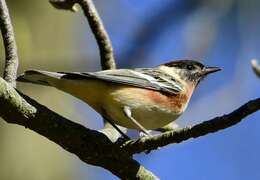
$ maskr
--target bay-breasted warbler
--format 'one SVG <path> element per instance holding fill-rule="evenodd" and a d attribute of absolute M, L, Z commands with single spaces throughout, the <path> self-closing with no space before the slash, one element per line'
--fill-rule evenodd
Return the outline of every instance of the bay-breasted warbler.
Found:
<path fill-rule="evenodd" d="M 51 72 L 39 70 L 28 70 L 16 79 L 19 81 L 51 86 L 68 93 L 80 99 L 89 105 L 100 114 L 111 122 L 124 127 L 136 129 L 148 134 L 147 130 L 151 130 L 163 127 L 178 118 L 185 110 L 194 90 L 202 79 L 209 74 L 221 70 L 217 67 L 208 67 L 196 61 L 190 60 L 179 60 L 166 63 L 153 68 L 122 69 L 98 71 L 99 72 Z"/>

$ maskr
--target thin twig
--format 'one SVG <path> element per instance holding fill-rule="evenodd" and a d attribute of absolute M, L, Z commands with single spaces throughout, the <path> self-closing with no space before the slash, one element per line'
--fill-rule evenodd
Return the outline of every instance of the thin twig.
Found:
<path fill-rule="evenodd" d="M 93 34 L 94 34 L 96 40 L 99 48 L 101 65 L 103 70 L 110 69 L 115 69 L 116 67 L 113 52 L 112 44 L 103 24 L 101 19 L 92 1 L 93 0 L 50 0 L 50 2 L 55 8 L 59 9 L 70 10 L 74 12 L 76 11 L 75 4 L 78 3 L 81 7 L 87 19 Z M 105 127 L 99 131 L 107 135 L 110 139 L 113 138 L 115 142 L 117 139 L 121 137 L 121 136 L 116 129 L 112 127 L 108 121 L 104 120 Z M 122 132 L 127 132 L 127 129 L 123 127 L 118 126 L 118 127 L 121 131 Z"/>
<path fill-rule="evenodd" d="M 107 33 L 96 9 L 92 1 L 93 0 L 50 0 L 50 2 L 55 8 L 75 11 L 75 3 L 78 3 L 81 7 L 86 17 L 97 42 L 99 49 L 101 61 L 101 65 L 103 70 L 110 69 L 115 69 L 116 67 L 113 51 L 112 44 L 109 37 Z"/>
<path fill-rule="evenodd" d="M 234 125 L 238 123 L 242 120 L 247 116 L 259 110 L 260 110 L 260 98 L 250 101 L 234 111 L 229 114 L 206 121 L 194 126 L 181 129 L 174 131 L 167 132 L 150 138 L 142 138 L 137 140 L 133 140 L 129 141 L 122 145 L 122 149 L 123 149 L 130 154 L 134 154 L 146 151 L 157 149 L 159 147 L 165 146 L 169 144 L 178 143 L 187 140 L 191 138 L 196 138 L 207 134 L 216 132 L 220 130 L 225 129 Z"/>
<path fill-rule="evenodd" d="M 252 59 L 251 62 L 252 68 L 256 75 L 260 78 L 260 65 L 259 65 L 257 60 L 256 59 Z"/>
<path fill-rule="evenodd" d="M 18 65 L 19 61 L 18 59 L 17 48 L 13 29 L 8 9 L 5 0 L 0 0 L 0 27 L 3 39 L 5 51 L 5 59 L 4 76 L 3 74 L 4 79 L 8 82 L 14 87 L 16 86 L 16 78 Z"/>

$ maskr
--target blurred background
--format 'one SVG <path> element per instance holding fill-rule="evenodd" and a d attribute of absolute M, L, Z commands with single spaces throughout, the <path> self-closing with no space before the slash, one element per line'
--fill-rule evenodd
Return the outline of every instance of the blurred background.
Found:
<path fill-rule="evenodd" d="M 260 22 L 260 0 L 166 0 L 162 1 L 154 0 L 126 0 L 122 1 L 114 0 L 107 1 L 95 0 L 95 4 L 110 36 L 113 44 L 118 68 L 151 67 L 173 59 L 195 59 L 209 65 L 222 67 L 224 71 L 212 75 L 202 82 L 193 96 L 186 112 L 178 121 L 180 126 L 191 125 L 230 112 L 252 98 L 259 97 L 260 81 L 251 70 L 250 59 L 255 58 L 260 58 Z M 7 0 L 14 26 L 20 59 L 19 73 L 31 68 L 55 71 L 100 71 L 99 54 L 97 46 L 87 22 L 81 12 L 75 13 L 54 9 L 47 1 L 23 0 Z M 256 180 L 260 179 L 259 162 L 260 140 L 260 113 L 255 113 L 239 124 L 223 131 L 162 148 L 147 155 L 143 154 L 134 156 L 138 161 L 162 179 L 171 179 L 184 180 L 188 179 L 209 180 L 216 180 L 223 179 L 234 180 L 245 179 Z M 84 164 L 74 155 L 67 152 L 49 140 L 21 126 L 13 125 L 0 121 L 0 180 L 52 180 L 91 179 L 117 179 L 111 173 L 101 168 Z M 102 121 L 99 115 L 82 102 L 56 89 L 28 84 L 18 83 L 18 89 L 62 115 L 90 128 L 97 129 L 102 128 Z M 4 58 L 4 50 L 1 41 L 0 50 L 1 64 Z"/>

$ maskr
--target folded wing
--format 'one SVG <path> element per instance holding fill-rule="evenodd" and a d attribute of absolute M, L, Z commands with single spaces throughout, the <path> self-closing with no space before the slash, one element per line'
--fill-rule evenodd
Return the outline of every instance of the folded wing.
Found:
<path fill-rule="evenodd" d="M 97 79 L 101 80 L 116 83 L 139 87 L 161 91 L 172 94 L 178 94 L 183 88 L 178 81 L 174 81 L 167 75 L 162 74 L 162 72 L 157 72 L 153 70 L 155 69 L 144 68 L 146 69 L 136 69 L 132 70 L 128 69 L 108 70 L 96 72 L 72 72 L 74 73 L 68 72 L 61 72 L 65 74 L 62 78 L 74 79 L 82 78 L 80 79 L 89 78 Z"/>
<path fill-rule="evenodd" d="M 183 88 L 179 82 L 174 80 L 168 75 L 163 73 L 158 70 L 157 71 L 153 69 L 149 68 L 141 68 L 139 69 L 132 69 L 134 70 L 126 69 L 109 70 L 94 72 L 53 72 L 37 70 L 31 70 L 27 71 L 23 74 L 17 78 L 17 81 L 27 82 L 44 85 L 50 85 L 49 81 L 53 79 L 78 79 L 76 80 L 83 79 L 81 80 L 88 79 L 98 79 L 104 81 L 121 84 L 150 89 L 167 93 L 174 94 L 178 94 Z"/>

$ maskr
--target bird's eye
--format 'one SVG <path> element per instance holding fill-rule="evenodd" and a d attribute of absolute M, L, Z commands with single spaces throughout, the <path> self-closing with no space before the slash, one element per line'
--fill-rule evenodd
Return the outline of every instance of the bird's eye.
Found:
<path fill-rule="evenodd" d="M 187 67 L 187 70 L 193 70 L 194 68 L 194 66 L 192 65 L 187 65 L 186 69 Z"/>

